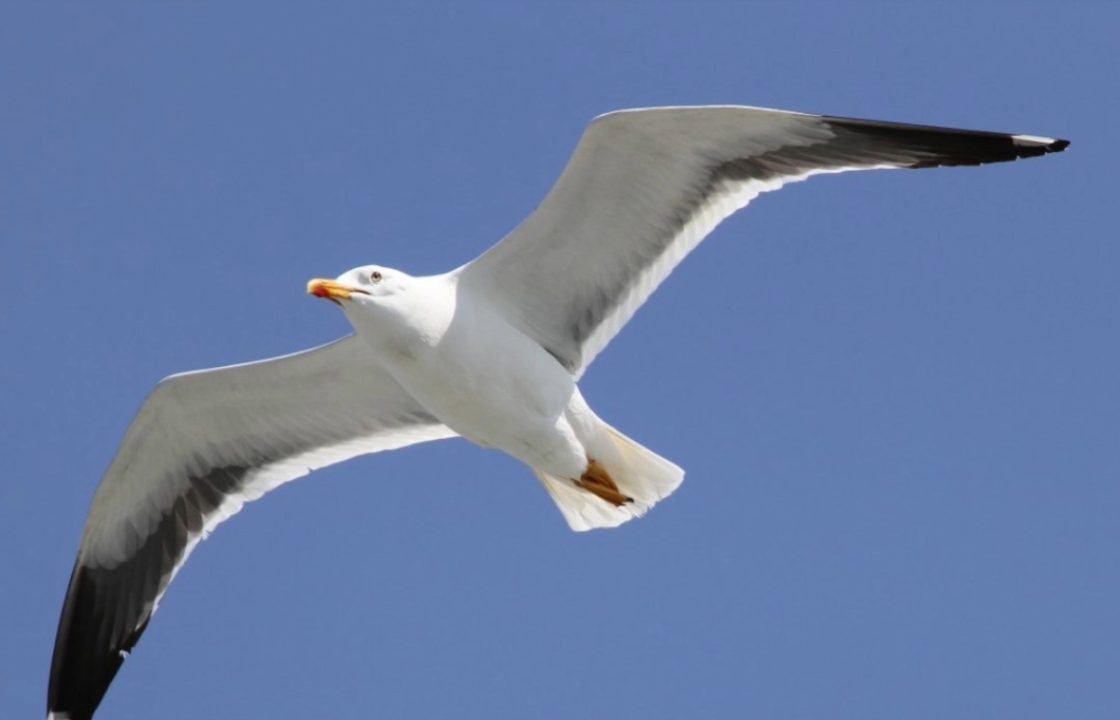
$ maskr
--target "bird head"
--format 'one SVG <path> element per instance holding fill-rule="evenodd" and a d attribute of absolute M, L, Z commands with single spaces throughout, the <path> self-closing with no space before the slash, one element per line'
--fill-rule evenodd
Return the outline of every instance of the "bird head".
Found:
<path fill-rule="evenodd" d="M 313 279 L 308 283 L 307 290 L 309 294 L 329 300 L 344 307 L 344 303 L 355 303 L 359 305 L 375 305 L 379 302 L 401 292 L 408 284 L 411 277 L 400 271 L 375 265 L 366 265 L 346 271 L 333 280 L 320 278 Z"/>

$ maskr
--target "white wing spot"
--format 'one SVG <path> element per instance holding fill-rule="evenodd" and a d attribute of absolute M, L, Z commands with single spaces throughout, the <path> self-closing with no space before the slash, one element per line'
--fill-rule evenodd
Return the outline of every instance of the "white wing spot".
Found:
<path fill-rule="evenodd" d="M 1054 143 L 1056 139 L 1041 136 L 1025 135 L 1014 135 L 1013 140 L 1016 144 L 1025 145 L 1049 145 Z"/>

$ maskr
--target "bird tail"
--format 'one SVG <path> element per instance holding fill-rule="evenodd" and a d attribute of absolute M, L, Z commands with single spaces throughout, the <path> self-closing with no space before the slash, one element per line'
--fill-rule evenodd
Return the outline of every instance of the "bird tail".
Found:
<path fill-rule="evenodd" d="M 684 470 L 637 443 L 606 424 L 602 423 L 604 442 L 597 443 L 598 447 L 588 449 L 596 454 L 589 458 L 589 469 L 582 480 L 559 478 L 534 469 L 535 473 L 557 505 L 572 530 L 579 531 L 617 526 L 642 515 L 660 500 L 674 492 L 684 479 Z"/>

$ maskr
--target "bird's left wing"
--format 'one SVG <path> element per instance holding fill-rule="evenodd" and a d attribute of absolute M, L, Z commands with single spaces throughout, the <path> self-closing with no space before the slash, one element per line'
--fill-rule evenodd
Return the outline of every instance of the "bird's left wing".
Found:
<path fill-rule="evenodd" d="M 619 111 L 599 117 L 587 129 L 563 173 L 539 207 L 507 237 L 460 271 L 460 282 L 482 294 L 515 325 L 538 342 L 577 377 L 675 267 L 718 223 L 762 193 L 817 174 L 879 168 L 914 168 L 1007 161 L 1063 150 L 1068 142 L 1047 138 L 880 122 L 738 106 L 712 106 Z"/>
<path fill-rule="evenodd" d="M 56 639 L 48 691 L 48 717 L 76 720 L 91 716 L 126 656 L 144 630 L 168 586 L 198 541 L 249 501 L 315 469 L 360 455 L 455 435 L 428 414 L 376 363 L 362 340 L 353 335 L 312 350 L 253 363 L 172 376 L 161 382 L 142 405 L 95 495 L 69 585 Z"/>

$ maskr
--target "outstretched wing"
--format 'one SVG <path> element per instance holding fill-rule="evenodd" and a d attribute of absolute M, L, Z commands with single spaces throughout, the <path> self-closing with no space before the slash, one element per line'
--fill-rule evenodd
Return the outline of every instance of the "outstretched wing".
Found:
<path fill-rule="evenodd" d="M 817 174 L 879 168 L 920 168 L 947 165 L 974 165 L 1030 157 L 1063 150 L 1069 142 L 1042 137 L 961 130 L 812 115 L 749 107 L 723 106 L 666 108 L 620 111 L 599 117 L 589 126 L 561 176 L 538 209 L 507 237 L 460 271 L 461 281 L 484 295 L 524 332 L 534 338 L 577 377 L 677 265 L 720 222 L 760 194 Z"/>
<path fill-rule="evenodd" d="M 144 402 L 95 495 L 69 585 L 56 639 L 48 692 L 48 717 L 76 720 L 91 717 L 125 657 L 141 635 L 173 577 L 199 540 L 248 502 L 313 470 L 359 455 L 455 435 L 416 404 L 378 364 L 360 339 L 351 336 L 312 350 L 253 363 L 172 376 L 162 381 Z"/>

